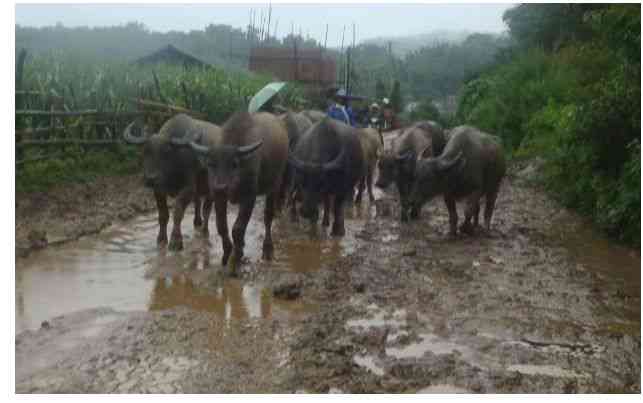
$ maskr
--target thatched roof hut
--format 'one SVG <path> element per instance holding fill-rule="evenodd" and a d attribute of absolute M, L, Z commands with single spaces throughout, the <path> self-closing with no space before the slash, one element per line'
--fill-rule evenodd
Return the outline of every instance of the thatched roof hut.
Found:
<path fill-rule="evenodd" d="M 140 58 L 135 61 L 136 64 L 142 65 L 163 63 L 174 64 L 179 64 L 188 67 L 204 67 L 209 66 L 209 64 L 187 53 L 182 51 L 170 44 L 156 51 L 149 55 Z"/>

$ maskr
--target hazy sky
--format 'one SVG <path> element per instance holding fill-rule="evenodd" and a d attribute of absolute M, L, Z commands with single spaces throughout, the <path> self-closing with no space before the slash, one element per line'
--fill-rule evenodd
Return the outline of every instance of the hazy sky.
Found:
<path fill-rule="evenodd" d="M 502 20 L 502 14 L 512 4 L 485 4 L 355 4 L 351 5 L 339 4 L 318 5 L 314 4 L 272 4 L 271 34 L 278 19 L 277 36 L 281 37 L 290 32 L 292 22 L 297 32 L 300 26 L 303 33 L 322 41 L 326 24 L 329 23 L 328 46 L 337 46 L 341 39 L 342 26 L 347 25 L 347 36 L 352 38 L 351 25 L 355 21 L 357 42 L 378 36 L 399 36 L 429 32 L 435 30 L 465 30 L 483 32 L 499 32 L 507 29 Z M 245 28 L 250 20 L 250 9 L 256 9 L 257 20 L 262 10 L 267 14 L 268 4 L 160 4 L 156 5 L 150 4 L 16 4 L 16 24 L 40 27 L 61 23 L 66 26 L 104 26 L 119 25 L 134 21 L 141 22 L 152 30 L 165 32 L 169 30 L 188 31 L 194 29 L 202 29 L 210 23 L 230 25 Z"/>

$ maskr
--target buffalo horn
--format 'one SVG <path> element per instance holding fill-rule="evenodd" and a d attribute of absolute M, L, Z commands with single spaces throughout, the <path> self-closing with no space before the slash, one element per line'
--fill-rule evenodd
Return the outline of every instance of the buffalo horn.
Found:
<path fill-rule="evenodd" d="M 123 136 L 124 140 L 128 143 L 133 144 L 142 144 L 146 142 L 148 138 L 141 136 L 133 136 L 131 133 L 131 129 L 136 123 L 137 122 L 132 122 L 124 129 Z"/>
<path fill-rule="evenodd" d="M 308 173 L 313 173 L 319 171 L 319 164 L 315 164 L 302 161 L 292 155 L 288 155 L 288 162 L 296 169 L 303 172 Z"/>
<path fill-rule="evenodd" d="M 263 140 L 261 140 L 257 142 L 246 146 L 242 146 L 237 148 L 237 154 L 240 158 L 241 157 L 245 156 L 253 152 L 261 146 L 263 142 Z"/>
<path fill-rule="evenodd" d="M 345 147 L 342 147 L 341 151 L 340 152 L 336 158 L 332 161 L 323 164 L 322 167 L 324 171 L 329 171 L 336 170 L 342 168 L 342 161 L 344 157 L 345 151 Z"/>
<path fill-rule="evenodd" d="M 192 141 L 190 141 L 189 144 L 195 152 L 206 155 L 209 151 L 209 148 L 205 146 L 200 145 Z"/>
<path fill-rule="evenodd" d="M 461 150 L 455 157 L 450 160 L 445 160 L 444 158 L 440 158 L 438 161 L 438 166 L 439 170 L 444 171 L 449 169 L 456 165 L 462 158 L 463 154 Z"/>

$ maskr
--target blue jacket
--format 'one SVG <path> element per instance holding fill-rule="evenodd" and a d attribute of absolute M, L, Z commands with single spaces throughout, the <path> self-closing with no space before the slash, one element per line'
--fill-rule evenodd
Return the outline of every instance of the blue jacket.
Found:
<path fill-rule="evenodd" d="M 344 108 L 338 104 L 334 104 L 330 106 L 327 112 L 327 115 L 332 118 L 338 120 L 347 124 L 354 127 L 355 125 L 355 120 L 353 112 L 350 106 Z"/>

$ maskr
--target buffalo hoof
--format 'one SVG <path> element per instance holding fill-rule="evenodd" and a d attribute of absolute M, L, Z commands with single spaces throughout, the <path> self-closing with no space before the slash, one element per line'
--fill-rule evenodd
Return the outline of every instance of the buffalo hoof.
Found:
<path fill-rule="evenodd" d="M 239 268 L 243 263 L 247 263 L 249 259 L 245 259 L 243 255 L 243 252 L 239 252 L 235 251 L 230 258 L 229 263 L 230 271 L 230 275 L 233 277 L 238 277 L 239 275 Z"/>
<path fill-rule="evenodd" d="M 159 235 L 157 238 L 157 245 L 160 247 L 165 247 L 167 244 L 167 236 L 165 235 Z"/>
<path fill-rule="evenodd" d="M 168 244 L 168 249 L 174 251 L 179 251 L 183 249 L 183 242 L 182 237 L 177 237 L 173 236 L 170 241 L 169 246 Z"/>
<path fill-rule="evenodd" d="M 411 210 L 409 217 L 410 217 L 410 220 L 414 220 L 414 221 L 419 219 L 420 217 L 419 211 L 417 210 Z"/>
<path fill-rule="evenodd" d="M 330 221 L 328 217 L 324 217 L 322 221 L 322 227 L 328 227 L 330 225 Z"/>
<path fill-rule="evenodd" d="M 474 235 L 475 230 L 473 226 L 469 223 L 463 223 L 460 228 L 460 232 L 469 235 Z"/>
<path fill-rule="evenodd" d="M 331 232 L 331 236 L 337 237 L 341 237 L 345 235 L 345 228 L 343 227 L 334 227 L 332 231 Z"/>
<path fill-rule="evenodd" d="M 270 261 L 273 260 L 274 254 L 274 247 L 272 243 L 264 243 L 263 248 L 262 260 Z"/>

